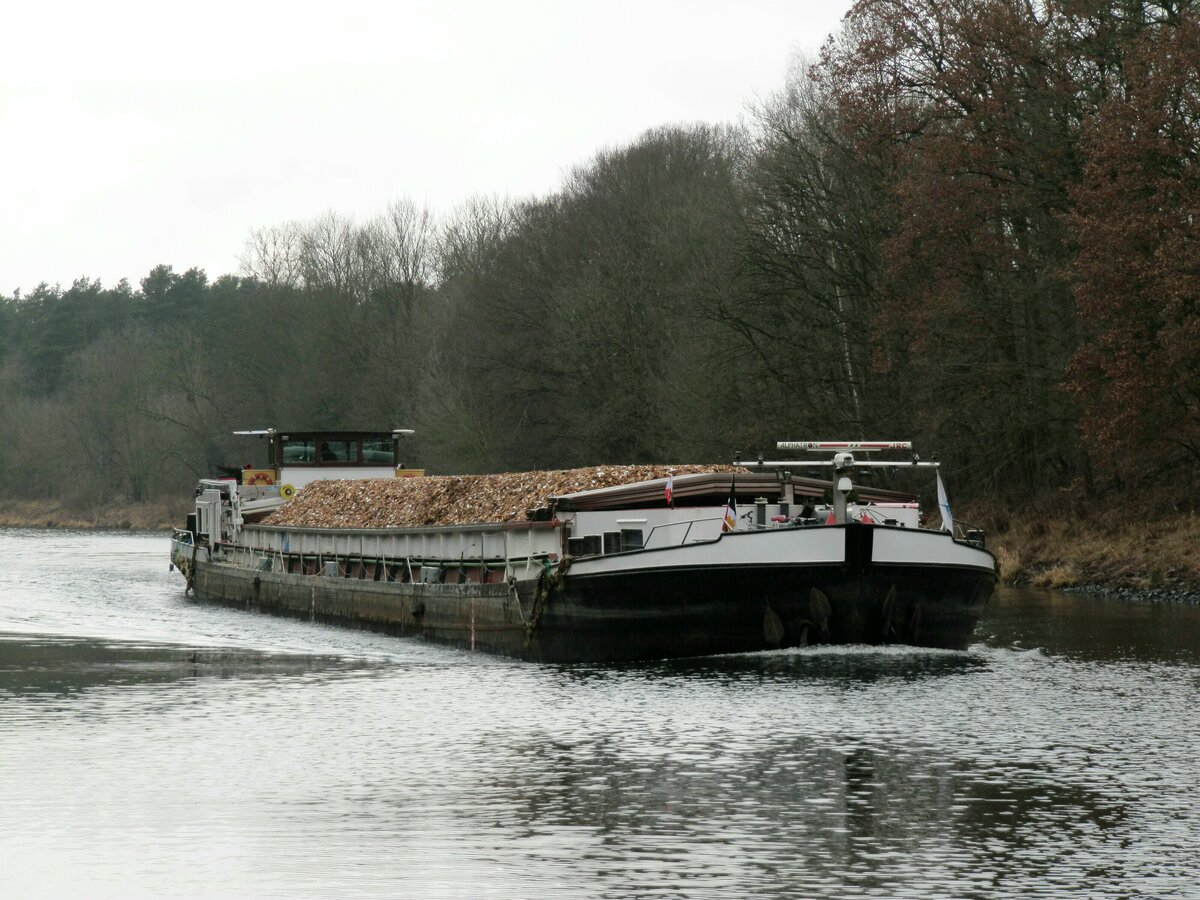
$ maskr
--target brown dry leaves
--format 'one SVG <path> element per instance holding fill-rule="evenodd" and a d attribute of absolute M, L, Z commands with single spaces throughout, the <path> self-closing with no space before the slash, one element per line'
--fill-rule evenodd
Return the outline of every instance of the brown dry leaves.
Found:
<path fill-rule="evenodd" d="M 614 465 L 562 470 L 477 475 L 325 481 L 312 482 L 263 522 L 268 525 L 299 527 L 352 528 L 409 527 L 524 521 L 528 510 L 546 505 L 550 497 L 581 491 L 666 478 L 670 472 L 676 475 L 733 471 L 728 465 Z"/>

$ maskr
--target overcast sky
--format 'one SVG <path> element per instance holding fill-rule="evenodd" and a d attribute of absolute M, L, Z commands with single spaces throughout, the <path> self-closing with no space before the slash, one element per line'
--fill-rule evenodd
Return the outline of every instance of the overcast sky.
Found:
<path fill-rule="evenodd" d="M 815 51 L 849 6 L 849 0 L 808 0 L 537 2 L 530 0 L 415 2 L 154 2 L 48 3 L 4 3 L 0 24 L 0 293 L 33 289 L 40 280 L 67 286 L 83 274 L 111 285 L 124 276 L 136 285 L 155 264 L 204 268 L 211 278 L 237 270 L 248 230 L 335 211 L 364 220 L 405 195 L 444 214 L 474 193 L 527 196 L 554 190 L 568 169 L 603 147 L 626 143 L 648 128 L 666 123 L 736 121 L 753 101 L 781 88 L 792 52 Z"/>

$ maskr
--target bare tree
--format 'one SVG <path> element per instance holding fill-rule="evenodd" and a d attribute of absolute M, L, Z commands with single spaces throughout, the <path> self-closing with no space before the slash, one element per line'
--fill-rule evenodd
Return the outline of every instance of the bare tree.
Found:
<path fill-rule="evenodd" d="M 275 226 L 252 230 L 240 261 L 242 273 L 272 287 L 299 287 L 303 276 L 300 224 L 294 221 Z"/>

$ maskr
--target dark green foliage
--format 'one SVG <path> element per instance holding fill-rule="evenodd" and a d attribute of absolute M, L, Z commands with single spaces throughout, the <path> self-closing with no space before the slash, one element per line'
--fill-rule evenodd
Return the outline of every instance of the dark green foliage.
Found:
<path fill-rule="evenodd" d="M 629 147 L 601 153 L 588 165 L 574 171 L 558 194 L 503 211 L 469 207 L 448 232 L 447 277 L 440 292 L 448 307 L 438 359 L 439 379 L 458 385 L 459 397 L 429 397 L 435 408 L 448 407 L 454 420 L 496 421 L 486 439 L 472 429 L 442 432 L 436 420 L 429 423 L 446 453 L 470 468 L 510 468 L 669 460 L 694 455 L 729 455 L 728 434 L 714 443 L 714 427 L 730 409 L 717 403 L 726 383 L 735 379 L 728 331 L 716 327 L 716 307 L 732 291 L 739 231 L 736 173 L 743 151 L 739 132 L 698 126 L 654 130 Z M 471 361 L 467 372 L 455 373 L 454 354 Z M 480 379 L 492 389 L 482 392 L 463 383 Z"/>
<path fill-rule="evenodd" d="M 68 365 L 72 356 L 104 333 L 121 330 L 130 319 L 133 295 L 127 282 L 122 281 L 115 288 L 104 290 L 98 281 L 80 278 L 67 290 L 41 283 L 29 295 L 5 299 L 6 318 L 3 335 L 0 339 L 0 352 L 12 359 L 19 359 L 24 366 L 27 389 L 36 394 L 54 394 L 71 376 Z"/>
<path fill-rule="evenodd" d="M 171 266 L 160 265 L 155 267 L 141 282 L 141 292 L 137 306 L 140 322 L 152 327 L 168 324 L 189 324 L 200 319 L 206 314 L 205 303 L 208 292 L 207 276 L 203 270 L 192 268 L 181 275 L 174 273 Z"/>

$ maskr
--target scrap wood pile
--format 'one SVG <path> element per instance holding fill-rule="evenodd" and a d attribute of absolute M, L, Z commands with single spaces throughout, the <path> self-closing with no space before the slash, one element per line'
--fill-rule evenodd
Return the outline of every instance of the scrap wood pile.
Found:
<path fill-rule="evenodd" d="M 666 478 L 668 474 L 681 475 L 735 471 L 728 465 L 627 465 L 483 475 L 443 476 L 323 481 L 312 482 L 265 520 L 263 524 L 296 527 L 351 528 L 408 527 L 525 521 L 528 511 L 546 505 L 551 497 L 575 492 Z"/>

